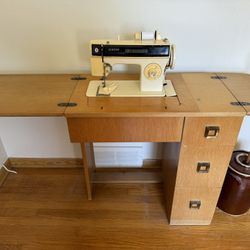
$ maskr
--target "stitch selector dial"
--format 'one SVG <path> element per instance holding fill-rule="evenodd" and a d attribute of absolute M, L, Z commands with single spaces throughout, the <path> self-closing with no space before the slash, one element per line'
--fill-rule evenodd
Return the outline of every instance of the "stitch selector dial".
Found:
<path fill-rule="evenodd" d="M 159 78 L 161 76 L 162 70 L 159 64 L 154 63 L 150 63 L 152 64 L 148 64 L 145 68 L 144 71 L 144 75 L 147 79 L 151 80 L 155 80 Z"/>

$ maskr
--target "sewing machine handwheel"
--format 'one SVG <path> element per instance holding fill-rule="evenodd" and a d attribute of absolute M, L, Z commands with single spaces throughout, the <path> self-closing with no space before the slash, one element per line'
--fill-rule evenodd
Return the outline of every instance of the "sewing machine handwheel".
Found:
<path fill-rule="evenodd" d="M 175 66 L 175 45 L 171 45 L 170 48 L 170 64 L 169 62 L 170 69 L 173 69 Z"/>

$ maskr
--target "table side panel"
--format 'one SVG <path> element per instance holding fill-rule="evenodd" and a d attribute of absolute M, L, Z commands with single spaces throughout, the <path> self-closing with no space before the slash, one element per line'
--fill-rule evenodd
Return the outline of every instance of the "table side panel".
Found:
<path fill-rule="evenodd" d="M 171 213 L 173 201 L 174 191 L 175 193 L 176 182 L 176 178 L 178 166 L 179 157 L 181 144 L 180 142 L 175 142 L 177 143 L 164 143 L 163 146 L 162 167 L 163 183 L 165 198 L 165 202 L 167 218 L 168 218 L 169 222 L 171 221 Z"/>
<path fill-rule="evenodd" d="M 185 119 L 183 136 L 177 171 L 176 180 L 171 213 L 170 222 L 172 224 L 192 225 L 197 224 L 209 224 L 212 218 L 227 169 L 228 165 L 237 137 L 242 121 L 243 117 L 198 117 L 194 118 L 187 118 Z M 204 166 L 204 162 L 210 163 L 210 168 L 208 173 L 197 173 L 197 168 L 199 161 Z M 214 138 L 206 138 L 205 135 L 207 130 L 206 126 L 212 126 L 213 131 L 215 127 L 220 129 L 218 135 L 211 133 L 209 136 Z M 201 206 L 198 208 L 189 208 L 190 202 L 201 202 Z"/>

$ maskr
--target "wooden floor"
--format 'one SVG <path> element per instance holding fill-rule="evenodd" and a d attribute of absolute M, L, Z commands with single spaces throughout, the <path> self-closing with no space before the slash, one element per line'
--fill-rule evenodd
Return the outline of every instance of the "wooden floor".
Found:
<path fill-rule="evenodd" d="M 18 169 L 18 175 L 10 175 L 0 190 L 0 250 L 60 250 L 99 249 L 208 249 L 250 249 L 250 213 L 240 217 L 232 217 L 217 210 L 211 226 L 169 226 L 165 217 L 163 196 L 161 184 L 95 184 L 94 201 L 87 201 L 84 194 L 82 173 L 81 169 Z"/>

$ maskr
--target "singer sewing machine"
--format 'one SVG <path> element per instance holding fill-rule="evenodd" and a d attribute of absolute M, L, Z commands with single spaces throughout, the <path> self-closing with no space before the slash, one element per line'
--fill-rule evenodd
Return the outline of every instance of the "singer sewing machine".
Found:
<path fill-rule="evenodd" d="M 171 81 L 166 81 L 165 78 L 166 70 L 174 68 L 175 51 L 174 46 L 166 39 L 162 39 L 157 31 L 153 34 L 144 32 L 136 33 L 134 40 L 93 40 L 90 42 L 91 60 L 91 72 L 93 76 L 102 76 L 101 80 L 90 81 L 86 95 L 89 97 L 103 96 L 120 97 L 140 97 L 175 96 L 176 94 Z M 140 65 L 140 80 L 138 81 L 119 80 L 113 81 L 107 80 L 107 76 L 111 73 L 113 66 L 117 64 L 121 64 Z"/>

